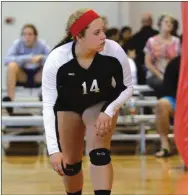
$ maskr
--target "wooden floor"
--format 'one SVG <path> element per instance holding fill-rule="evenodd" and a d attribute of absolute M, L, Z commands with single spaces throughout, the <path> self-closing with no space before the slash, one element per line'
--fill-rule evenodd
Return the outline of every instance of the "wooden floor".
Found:
<path fill-rule="evenodd" d="M 133 194 L 138 195 L 166 195 L 175 194 L 179 195 L 184 194 L 188 194 L 188 173 L 186 173 L 181 169 L 182 163 L 179 156 L 172 157 L 167 160 L 159 160 L 152 156 L 112 156 L 113 163 L 115 174 L 112 195 L 129 195 Z M 61 179 L 51 168 L 47 156 L 31 157 L 8 157 L 2 156 L 2 194 L 5 195 L 18 194 L 29 195 L 50 195 L 65 194 Z M 84 183 L 83 195 L 89 195 L 93 194 L 89 176 L 88 166 L 89 164 L 88 157 L 84 157 L 83 166 L 84 176 L 85 174 Z"/>

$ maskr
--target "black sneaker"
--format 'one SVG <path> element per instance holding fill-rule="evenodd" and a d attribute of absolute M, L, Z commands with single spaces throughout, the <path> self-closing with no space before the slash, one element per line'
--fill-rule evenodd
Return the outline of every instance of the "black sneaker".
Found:
<path fill-rule="evenodd" d="M 6 109 L 9 115 L 12 115 L 13 113 L 13 107 L 6 107 Z M 4 103 L 5 102 L 9 102 L 12 101 L 10 97 L 7 96 L 3 98 Z"/>

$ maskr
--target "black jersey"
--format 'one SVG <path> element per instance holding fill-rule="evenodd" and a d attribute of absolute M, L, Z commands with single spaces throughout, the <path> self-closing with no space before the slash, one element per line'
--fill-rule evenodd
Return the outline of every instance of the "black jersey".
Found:
<path fill-rule="evenodd" d="M 43 111 L 45 130 L 46 131 L 48 150 L 50 154 L 58 151 L 57 140 L 55 132 L 55 120 L 54 111 L 73 111 L 81 113 L 87 108 L 96 104 L 102 101 L 106 101 L 106 103 L 101 110 L 112 117 L 115 110 L 123 105 L 131 96 L 133 92 L 131 74 L 129 65 L 126 54 L 116 42 L 110 40 L 106 40 L 104 50 L 96 54 L 91 64 L 88 69 L 85 69 L 80 66 L 75 55 L 75 43 L 73 42 L 60 46 L 51 52 L 45 63 L 43 71 L 42 83 L 43 105 Z"/>

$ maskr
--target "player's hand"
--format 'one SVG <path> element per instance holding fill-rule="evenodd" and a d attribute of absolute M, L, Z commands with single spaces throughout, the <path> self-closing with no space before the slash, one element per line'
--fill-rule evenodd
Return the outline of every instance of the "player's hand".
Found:
<path fill-rule="evenodd" d="M 66 166 L 66 164 L 63 154 L 64 153 L 58 152 L 56 153 L 55 153 L 51 155 L 50 156 L 50 161 L 51 165 L 54 170 L 55 171 L 61 176 L 65 175 L 64 174 L 62 167 L 62 163 L 65 168 Z"/>
<path fill-rule="evenodd" d="M 96 131 L 96 135 L 98 136 L 102 136 L 102 137 L 109 133 L 110 131 L 111 133 L 112 125 L 112 118 L 110 116 L 103 112 L 101 112 L 98 117 L 96 121 L 95 126 L 97 130 Z"/>

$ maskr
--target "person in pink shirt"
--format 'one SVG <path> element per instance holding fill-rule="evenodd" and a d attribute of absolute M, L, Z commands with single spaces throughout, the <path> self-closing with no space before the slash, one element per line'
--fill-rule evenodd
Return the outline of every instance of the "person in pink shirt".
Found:
<path fill-rule="evenodd" d="M 168 15 L 163 15 L 159 18 L 158 25 L 160 30 L 159 34 L 149 38 L 144 49 L 145 54 L 145 63 L 147 70 L 148 68 L 147 77 L 147 84 L 154 89 L 155 93 L 155 95 L 159 98 L 160 98 L 161 84 L 163 80 L 164 73 L 168 63 L 174 58 L 178 56 L 180 52 L 180 38 L 176 37 L 171 34 L 173 26 L 173 17 L 172 17 Z"/>

